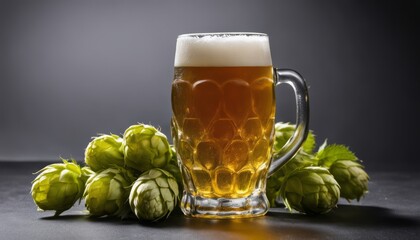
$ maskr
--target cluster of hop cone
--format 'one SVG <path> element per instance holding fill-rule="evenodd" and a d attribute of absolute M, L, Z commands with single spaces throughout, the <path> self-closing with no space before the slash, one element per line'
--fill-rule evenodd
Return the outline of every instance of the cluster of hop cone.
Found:
<path fill-rule="evenodd" d="M 85 150 L 85 159 L 86 166 L 82 167 L 74 160 L 70 161 L 63 159 L 62 163 L 51 164 L 38 171 L 38 175 L 32 183 L 31 193 L 34 201 L 40 210 L 54 210 L 56 216 L 69 209 L 78 201 L 84 199 L 86 208 L 92 217 L 113 217 L 126 218 L 132 213 L 139 219 L 145 221 L 156 221 L 167 218 L 178 205 L 180 192 L 182 192 L 182 181 L 175 150 L 169 143 L 167 137 L 152 125 L 138 124 L 128 127 L 122 137 L 113 134 L 94 137 Z M 315 154 L 315 137 L 311 131 L 302 147 L 293 159 L 268 178 L 266 193 L 271 206 L 277 206 L 281 200 L 289 210 L 312 214 L 326 213 L 336 206 L 340 197 L 350 200 L 355 199 L 359 200 L 367 191 L 369 177 L 363 169 L 360 160 L 346 147 L 342 145 L 327 145 L 325 141 Z M 293 134 L 295 126 L 287 123 L 277 123 L 275 127 L 274 155 L 278 154 L 283 146 Z"/>
<path fill-rule="evenodd" d="M 369 176 L 365 171 L 361 161 L 356 156 L 348 147 L 344 145 L 332 144 L 328 145 L 326 140 L 315 152 L 316 141 L 314 133 L 309 131 L 307 138 L 298 152 L 295 156 L 271 176 L 267 181 L 266 193 L 271 206 L 281 205 L 282 204 L 291 211 L 296 211 L 309 214 L 321 214 L 326 213 L 337 206 L 338 201 L 340 197 L 348 201 L 355 200 L 359 201 L 368 191 Z M 274 156 L 278 153 L 284 145 L 292 136 L 295 129 L 295 125 L 284 123 L 276 123 L 275 128 L 275 139 L 273 148 Z"/>
<path fill-rule="evenodd" d="M 180 174 L 174 150 L 169 144 L 166 136 L 151 125 L 139 124 L 128 127 L 122 137 L 113 134 L 94 137 L 85 150 L 85 167 L 80 167 L 76 161 L 63 160 L 63 163 L 51 164 L 40 170 L 38 175 L 32 183 L 32 197 L 40 210 L 55 210 L 57 216 L 70 208 L 78 201 L 85 200 L 85 206 L 91 216 L 100 217 L 104 216 L 126 218 L 133 212 L 140 220 L 151 221 L 156 221 L 167 217 L 177 205 L 179 194 Z"/>

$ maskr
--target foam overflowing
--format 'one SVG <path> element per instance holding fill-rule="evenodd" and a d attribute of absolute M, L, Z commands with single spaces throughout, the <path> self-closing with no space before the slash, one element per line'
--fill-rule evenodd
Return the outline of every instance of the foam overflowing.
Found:
<path fill-rule="evenodd" d="M 272 66 L 272 64 L 268 36 L 255 34 L 216 34 L 214 35 L 181 35 L 177 41 L 174 67 L 185 67 L 190 66 L 199 67 L 210 66 L 208 67 L 223 66 Z"/>

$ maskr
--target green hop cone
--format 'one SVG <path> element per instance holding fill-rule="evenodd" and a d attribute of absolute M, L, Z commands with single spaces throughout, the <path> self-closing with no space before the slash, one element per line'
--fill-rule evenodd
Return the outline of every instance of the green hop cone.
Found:
<path fill-rule="evenodd" d="M 359 201 L 368 191 L 368 185 L 369 177 L 367 173 L 363 170 L 363 166 L 358 162 L 353 160 L 336 160 L 330 167 L 329 171 L 334 177 L 340 185 L 341 189 L 341 196 L 349 201 L 356 199 Z"/>
<path fill-rule="evenodd" d="M 175 178 L 171 174 L 164 170 L 156 168 L 143 173 L 134 183 L 130 191 L 129 201 L 131 209 L 140 220 L 153 221 L 157 221 L 164 218 L 167 218 L 173 210 L 177 203 L 179 195 L 178 186 Z"/>
<path fill-rule="evenodd" d="M 59 215 L 73 206 L 77 200 L 81 199 L 85 186 L 83 179 L 82 172 L 80 167 L 75 160 L 69 161 L 63 159 L 63 163 L 51 164 L 38 171 L 39 175 L 32 182 L 31 194 L 34 201 L 40 210 L 56 210 L 55 216 Z"/>
<path fill-rule="evenodd" d="M 288 123 L 285 123 L 279 122 L 275 124 L 275 128 L 274 143 L 273 148 L 274 154 L 279 153 L 283 147 L 292 136 L 295 131 L 296 125 Z M 302 145 L 301 149 L 308 153 L 312 153 L 314 149 L 315 145 L 315 137 L 311 130 L 310 132 L 309 130 L 307 137 L 305 141 Z"/>
<path fill-rule="evenodd" d="M 270 207 L 274 207 L 277 205 L 276 202 L 280 194 L 280 191 L 282 183 L 282 178 L 278 177 L 277 172 L 275 173 L 267 179 L 266 186 L 266 195 L 270 205 Z"/>
<path fill-rule="evenodd" d="M 129 187 L 135 179 L 133 175 L 129 171 L 122 168 L 116 168 L 110 168 L 97 173 L 93 175 L 88 179 L 84 193 L 85 203 L 87 209 L 92 216 L 100 217 L 101 216 L 114 216 L 124 218 L 130 211 L 130 207 L 128 203 L 128 198 L 130 190 Z"/>
<path fill-rule="evenodd" d="M 139 124 L 130 126 L 125 132 L 123 138 L 123 145 L 124 159 L 126 166 L 137 170 L 143 172 L 153 168 L 161 168 L 167 165 L 172 156 L 171 150 L 166 136 L 151 125 Z"/>
<path fill-rule="evenodd" d="M 295 170 L 285 177 L 281 190 L 281 196 L 286 207 L 290 210 L 295 210 L 303 213 L 312 214 L 319 214 L 326 213 L 336 206 L 337 203 L 340 196 L 340 187 L 337 182 L 327 169 L 322 167 L 315 167 L 311 166 Z"/>
<path fill-rule="evenodd" d="M 301 149 L 296 155 L 283 166 L 267 179 L 266 194 L 271 206 L 276 206 L 275 202 L 278 198 L 280 194 L 280 189 L 284 179 L 286 175 L 297 169 L 309 166 L 314 165 L 314 160 L 312 155 L 308 154 Z"/>
<path fill-rule="evenodd" d="M 304 151 L 299 151 L 295 156 L 277 171 L 276 172 L 277 177 L 284 179 L 285 176 L 291 172 L 297 169 L 299 169 L 308 166 L 314 165 L 315 163 L 313 156 L 309 154 Z"/>
<path fill-rule="evenodd" d="M 328 168 L 331 173 L 340 185 L 341 189 L 341 196 L 349 201 L 356 199 L 359 201 L 368 191 L 368 184 L 369 178 L 368 174 L 364 171 L 363 167 L 357 157 L 347 146 L 336 144 L 327 145 L 326 140 L 320 148 L 315 157 L 319 165 Z"/>
<path fill-rule="evenodd" d="M 122 138 L 117 135 L 112 134 L 110 135 L 101 135 L 94 138 L 88 145 L 85 151 L 85 163 L 95 172 L 106 169 L 110 167 L 117 166 L 124 167 L 124 156 L 121 150 L 122 142 L 123 142 Z"/>

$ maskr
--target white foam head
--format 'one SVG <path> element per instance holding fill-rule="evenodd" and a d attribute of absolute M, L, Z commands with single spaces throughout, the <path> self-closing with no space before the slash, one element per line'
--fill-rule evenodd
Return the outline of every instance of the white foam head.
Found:
<path fill-rule="evenodd" d="M 188 67 L 186 66 L 202 67 L 207 66 L 211 67 L 220 66 L 271 66 L 272 63 L 268 37 L 266 34 L 254 33 L 207 33 L 203 34 L 190 34 L 180 35 L 177 40 L 174 67 Z"/>

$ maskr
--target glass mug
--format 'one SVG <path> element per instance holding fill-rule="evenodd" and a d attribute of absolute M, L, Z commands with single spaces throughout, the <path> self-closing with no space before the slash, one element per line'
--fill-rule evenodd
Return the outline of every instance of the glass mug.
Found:
<path fill-rule="evenodd" d="M 187 216 L 210 218 L 235 218 L 261 216 L 268 212 L 269 204 L 265 194 L 266 178 L 293 157 L 306 137 L 308 128 L 309 110 L 307 88 L 302 76 L 291 70 L 280 70 L 272 67 L 268 36 L 261 33 L 202 33 L 178 35 L 176 47 L 174 78 L 172 85 L 172 107 L 173 115 L 171 123 L 171 130 L 183 179 L 184 190 L 181 205 L 182 212 Z M 295 92 L 297 109 L 297 127 L 293 136 L 278 155 L 272 157 L 275 117 L 275 86 L 283 83 L 291 85 Z"/>

